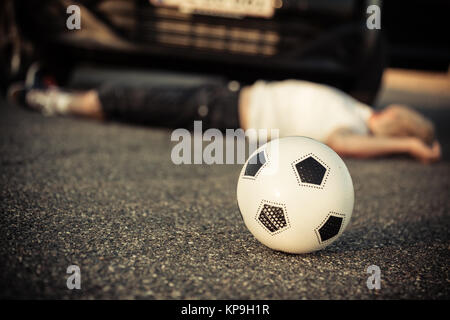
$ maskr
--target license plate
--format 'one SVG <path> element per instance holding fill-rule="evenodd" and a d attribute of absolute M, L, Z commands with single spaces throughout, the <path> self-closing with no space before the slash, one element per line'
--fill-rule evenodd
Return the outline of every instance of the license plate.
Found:
<path fill-rule="evenodd" d="M 268 18 L 272 17 L 274 13 L 274 0 L 150 0 L 151 3 L 157 6 L 176 7 L 183 12 L 205 14 L 219 15 L 244 16 L 252 16 Z"/>

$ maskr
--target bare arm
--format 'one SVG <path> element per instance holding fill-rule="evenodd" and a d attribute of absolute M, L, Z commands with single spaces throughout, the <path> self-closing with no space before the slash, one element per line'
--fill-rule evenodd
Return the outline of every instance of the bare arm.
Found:
<path fill-rule="evenodd" d="M 369 158 L 395 154 L 408 154 L 425 163 L 434 162 L 440 159 L 441 153 L 439 143 L 435 142 L 431 147 L 426 145 L 417 138 L 409 137 L 387 137 L 364 135 L 356 134 L 346 129 L 339 129 L 330 135 L 326 143 L 339 154 L 345 156 L 363 158 Z"/>

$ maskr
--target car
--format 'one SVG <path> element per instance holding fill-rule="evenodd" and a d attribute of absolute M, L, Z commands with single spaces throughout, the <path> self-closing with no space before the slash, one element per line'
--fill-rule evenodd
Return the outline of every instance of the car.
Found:
<path fill-rule="evenodd" d="M 200 0 L 192 1 L 170 0 L 84 0 L 80 1 L 16 0 L 11 6 L 22 37 L 34 49 L 33 54 L 54 67 L 64 78 L 74 66 L 86 64 L 105 67 L 134 68 L 140 70 L 172 70 L 190 73 L 199 73 L 214 76 L 218 75 L 245 83 L 251 83 L 258 79 L 277 80 L 290 78 L 307 80 L 332 85 L 367 103 L 372 103 L 376 96 L 386 62 L 385 44 L 380 30 L 366 28 L 367 6 L 373 4 L 381 6 L 380 1 L 344 0 L 272 0 L 244 1 Z M 68 30 L 66 23 L 70 13 L 66 9 L 73 4 L 80 8 L 81 18 L 81 29 Z"/>

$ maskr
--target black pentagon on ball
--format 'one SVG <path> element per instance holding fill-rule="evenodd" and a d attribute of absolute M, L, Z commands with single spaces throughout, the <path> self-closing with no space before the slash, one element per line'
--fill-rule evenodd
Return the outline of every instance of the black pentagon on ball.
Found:
<path fill-rule="evenodd" d="M 297 163 L 295 167 L 299 175 L 301 181 L 304 183 L 319 185 L 322 183 L 324 176 L 326 172 L 326 168 L 320 163 L 315 159 L 310 156 L 309 157 Z"/>
<path fill-rule="evenodd" d="M 286 227 L 287 223 L 284 211 L 282 207 L 274 206 L 268 204 L 264 204 L 258 216 L 258 220 L 263 224 L 266 229 L 272 233 L 276 232 Z"/>
<path fill-rule="evenodd" d="M 343 218 L 338 216 L 330 215 L 326 222 L 322 225 L 318 231 L 322 242 L 330 239 L 337 235 L 340 231 L 343 220 Z"/>
<path fill-rule="evenodd" d="M 266 161 L 264 153 L 264 151 L 262 151 L 252 156 L 254 157 L 250 158 L 245 169 L 244 177 L 245 176 L 250 176 L 255 177 L 258 172 L 265 163 Z"/>

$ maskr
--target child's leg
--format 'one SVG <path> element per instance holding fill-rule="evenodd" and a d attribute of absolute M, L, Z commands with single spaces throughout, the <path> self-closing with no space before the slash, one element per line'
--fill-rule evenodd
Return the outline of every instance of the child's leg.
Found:
<path fill-rule="evenodd" d="M 95 90 L 80 92 L 70 92 L 56 88 L 40 89 L 33 89 L 27 92 L 25 101 L 28 106 L 45 114 L 51 115 L 55 114 L 80 116 L 95 119 L 113 118 L 119 120 L 151 125 L 176 128 L 180 127 L 192 129 L 194 121 L 199 120 L 203 121 L 203 128 L 212 128 L 222 129 L 239 127 L 238 107 L 239 95 L 239 90 L 230 90 L 225 82 L 199 85 L 190 87 L 165 85 L 161 86 L 126 86 L 119 84 L 106 84 Z"/>
<path fill-rule="evenodd" d="M 25 100 L 26 104 L 31 108 L 41 112 L 47 115 L 71 115 L 100 120 L 104 118 L 104 113 L 96 90 L 93 90 L 81 92 L 70 92 L 54 88 L 48 89 L 33 89 L 26 93 Z"/>

